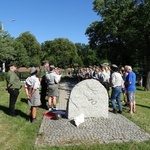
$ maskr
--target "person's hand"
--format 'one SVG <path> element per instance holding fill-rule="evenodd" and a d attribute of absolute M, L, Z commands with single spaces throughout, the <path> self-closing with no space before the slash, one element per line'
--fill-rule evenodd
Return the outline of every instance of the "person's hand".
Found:
<path fill-rule="evenodd" d="M 31 94 L 28 94 L 27 97 L 28 101 L 31 97 Z"/>

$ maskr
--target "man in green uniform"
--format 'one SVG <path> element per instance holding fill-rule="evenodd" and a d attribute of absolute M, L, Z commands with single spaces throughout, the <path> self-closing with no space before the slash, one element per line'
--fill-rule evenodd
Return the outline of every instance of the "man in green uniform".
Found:
<path fill-rule="evenodd" d="M 49 66 L 49 62 L 47 61 L 43 61 L 41 68 L 39 72 L 39 76 L 38 76 L 41 83 L 41 99 L 42 107 L 46 109 L 47 108 L 46 103 L 45 97 L 46 97 L 47 88 L 47 84 L 45 80 L 45 76 L 48 72 Z"/>
<path fill-rule="evenodd" d="M 14 117 L 16 116 L 15 109 L 15 104 L 17 100 L 19 93 L 19 91 L 21 87 L 21 83 L 19 78 L 15 72 L 17 68 L 16 64 L 10 64 L 9 66 L 9 70 L 6 76 L 6 80 L 7 84 L 6 90 L 8 90 L 9 95 L 10 93 L 9 104 L 9 111 L 10 115 Z"/>

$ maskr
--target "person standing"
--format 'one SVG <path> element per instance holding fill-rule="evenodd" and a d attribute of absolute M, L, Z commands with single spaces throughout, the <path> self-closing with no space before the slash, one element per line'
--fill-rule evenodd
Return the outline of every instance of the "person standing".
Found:
<path fill-rule="evenodd" d="M 25 90 L 28 101 L 28 105 L 31 106 L 30 111 L 29 118 L 30 116 L 30 120 L 33 124 L 34 123 L 38 121 L 36 118 L 37 106 L 40 106 L 41 105 L 40 96 L 39 92 L 40 82 L 36 75 L 37 73 L 37 71 L 35 67 L 32 67 L 30 70 L 30 77 L 27 78 L 25 84 Z"/>
<path fill-rule="evenodd" d="M 16 117 L 17 113 L 16 115 L 15 109 L 15 105 L 19 94 L 19 90 L 21 89 L 21 82 L 19 78 L 16 73 L 17 67 L 17 65 L 13 63 L 9 65 L 9 70 L 6 76 L 6 80 L 7 84 L 6 90 L 8 90 L 9 95 L 10 93 L 9 102 L 9 112 L 12 117 Z"/>
<path fill-rule="evenodd" d="M 116 65 L 112 65 L 111 67 L 112 75 L 111 73 L 110 84 L 111 88 L 112 86 L 111 101 L 113 109 L 113 111 L 116 115 L 117 111 L 116 105 L 115 102 L 115 98 L 118 104 L 119 109 L 118 113 L 122 114 L 122 106 L 121 99 L 122 87 L 124 84 L 123 78 L 122 77 L 120 73 L 119 74 L 119 69 Z"/>
<path fill-rule="evenodd" d="M 48 110 L 51 111 L 53 110 L 54 112 L 57 108 L 56 107 L 56 102 L 57 104 L 56 100 L 59 95 L 58 88 L 58 84 L 60 81 L 61 75 L 56 74 L 55 69 L 55 68 L 52 64 L 50 67 L 50 71 L 47 75 L 46 73 L 46 80 L 48 87 Z"/>
<path fill-rule="evenodd" d="M 110 91 L 109 87 L 110 73 L 108 70 L 107 66 L 103 64 L 101 64 L 101 72 L 99 78 L 99 80 L 101 83 L 105 88 L 107 91 L 109 99 L 110 98 L 109 93 L 109 89 Z"/>
<path fill-rule="evenodd" d="M 125 85 L 127 93 L 127 98 L 129 102 L 130 106 L 130 112 L 129 110 L 130 114 L 132 114 L 136 111 L 135 104 L 136 106 L 135 98 L 136 84 L 136 76 L 134 72 L 132 71 L 132 67 L 130 66 L 126 66 L 126 71 L 128 74 L 126 78 Z"/>
<path fill-rule="evenodd" d="M 122 89 L 123 97 L 124 106 L 128 106 L 129 105 L 129 101 L 128 103 L 126 93 L 125 85 Z M 126 79 L 126 78 L 128 74 L 126 71 L 126 65 L 125 67 L 121 67 L 121 68 L 120 72 L 125 83 Z"/>
<path fill-rule="evenodd" d="M 48 72 L 49 66 L 49 62 L 47 61 L 43 61 L 42 65 L 40 69 L 38 77 L 39 77 L 39 80 L 41 84 L 41 99 L 40 97 L 42 105 L 43 108 L 47 109 L 47 107 L 45 97 L 46 99 L 47 85 L 45 80 L 45 76 Z"/>

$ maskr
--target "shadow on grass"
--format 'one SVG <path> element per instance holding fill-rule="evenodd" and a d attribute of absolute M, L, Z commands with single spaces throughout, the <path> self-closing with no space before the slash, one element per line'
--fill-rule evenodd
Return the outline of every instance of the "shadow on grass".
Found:
<path fill-rule="evenodd" d="M 135 88 L 139 91 L 145 91 L 144 88 L 138 87 Z"/>
<path fill-rule="evenodd" d="M 26 118 L 24 119 L 28 120 L 28 115 L 20 110 L 16 109 L 18 110 L 15 110 L 17 115 L 23 117 L 21 118 Z M 9 109 L 10 108 L 0 105 L 0 110 L 1 110 L 6 114 L 10 116 Z"/>
<path fill-rule="evenodd" d="M 21 102 L 25 102 L 24 103 L 28 104 L 28 102 L 26 98 L 21 98 Z"/>
<path fill-rule="evenodd" d="M 135 104 L 138 106 L 148 108 L 150 109 L 150 107 L 148 106 L 143 105 L 139 104 Z"/>

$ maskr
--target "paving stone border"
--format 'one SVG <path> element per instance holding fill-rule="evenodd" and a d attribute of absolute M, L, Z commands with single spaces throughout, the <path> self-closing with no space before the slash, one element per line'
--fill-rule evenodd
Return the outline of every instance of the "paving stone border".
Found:
<path fill-rule="evenodd" d="M 117 115 L 110 112 L 109 113 L 109 117 L 108 119 L 104 118 L 89 118 L 85 119 L 85 122 L 78 127 L 74 126 L 68 119 L 53 120 L 44 116 L 43 121 L 40 128 L 39 135 L 35 143 L 36 146 L 43 146 L 41 147 L 50 146 L 58 146 L 63 145 L 63 146 L 80 144 L 93 143 L 97 142 L 101 143 L 118 142 L 127 142 L 132 141 L 141 142 L 150 139 L 150 134 L 146 133 L 142 130 L 135 124 L 127 119 L 121 115 L 117 114 Z"/>

